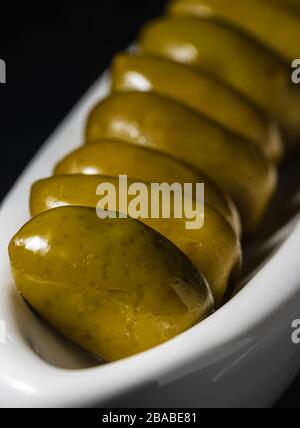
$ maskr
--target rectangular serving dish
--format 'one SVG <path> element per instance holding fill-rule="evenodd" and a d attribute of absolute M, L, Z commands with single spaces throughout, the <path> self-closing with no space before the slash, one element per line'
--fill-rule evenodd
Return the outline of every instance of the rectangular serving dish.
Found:
<path fill-rule="evenodd" d="M 29 218 L 28 199 L 31 185 L 35 180 L 51 175 L 54 164 L 72 150 L 82 144 L 83 132 L 87 113 L 94 104 L 109 92 L 109 76 L 107 72 L 88 92 L 34 158 L 1 205 L 0 214 L 1 233 L 0 238 L 0 319 L 6 323 L 6 343 L 0 345 L 0 407 L 84 407 L 88 406 L 141 407 L 269 407 L 277 400 L 300 370 L 300 346 L 294 345 L 291 338 L 293 331 L 291 326 L 294 319 L 300 318 L 300 226 L 298 219 L 300 200 L 300 184 L 299 159 L 291 160 L 282 171 L 279 190 L 264 224 L 254 240 L 245 247 L 245 269 L 239 292 L 223 307 L 213 315 L 198 325 L 165 344 L 139 355 L 115 363 L 105 364 L 95 360 L 46 325 L 29 307 L 18 293 L 13 283 L 8 262 L 7 246 L 10 239 Z"/>

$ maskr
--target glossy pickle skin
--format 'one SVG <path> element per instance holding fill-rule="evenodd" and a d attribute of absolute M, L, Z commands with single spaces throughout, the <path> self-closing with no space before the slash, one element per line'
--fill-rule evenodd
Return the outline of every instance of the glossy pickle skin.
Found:
<path fill-rule="evenodd" d="M 212 182 L 209 178 L 199 171 L 181 162 L 177 159 L 142 146 L 135 146 L 125 142 L 114 140 L 102 140 L 97 143 L 86 145 L 73 152 L 58 163 L 54 171 L 55 175 L 77 174 L 94 175 L 101 175 L 115 177 L 126 174 L 129 178 L 144 181 L 151 183 L 169 183 L 167 184 L 179 183 L 183 185 L 187 183 L 197 184 L 198 183 L 204 183 L 205 189 L 205 203 L 221 213 L 228 221 L 239 235 L 241 234 L 241 224 L 239 215 L 236 208 L 231 199 Z"/>
<path fill-rule="evenodd" d="M 186 218 L 173 219 L 173 208 L 171 212 L 171 219 L 165 219 L 161 217 L 157 219 L 147 218 L 140 218 L 140 221 L 155 230 L 168 239 L 174 244 L 192 261 L 199 271 L 206 277 L 215 297 L 216 305 L 220 304 L 230 282 L 238 272 L 241 262 L 241 249 L 238 236 L 223 216 L 208 206 L 205 206 L 204 226 L 200 229 L 190 230 L 186 229 Z M 107 209 L 111 211 L 123 211 L 119 204 L 119 179 L 115 177 L 71 175 L 53 177 L 36 182 L 32 188 L 30 202 L 31 215 L 35 216 L 45 211 L 62 205 L 96 207 L 101 198 L 96 191 L 99 185 L 103 183 L 111 183 L 117 191 L 117 205 Z M 135 197 L 128 197 L 128 206 Z M 171 207 L 174 207 L 174 197 L 171 196 Z M 146 183 L 149 196 L 150 194 L 150 185 Z M 128 186 L 135 182 L 128 180 Z M 149 198 L 149 207 L 151 207 L 151 202 Z"/>
<path fill-rule="evenodd" d="M 269 158 L 276 162 L 281 161 L 283 154 L 283 146 L 279 129 L 276 123 L 244 97 L 227 86 L 219 79 L 213 77 L 205 72 L 196 71 L 182 64 L 162 58 L 145 55 L 136 55 L 125 53 L 118 55 L 113 62 L 112 73 L 112 92 L 147 91 L 154 91 L 183 103 L 199 112 L 215 120 L 230 130 L 239 134 L 245 138 L 255 141 L 264 151 Z"/>
<path fill-rule="evenodd" d="M 144 27 L 139 38 L 139 45 L 141 52 L 151 55 L 161 56 L 209 73 L 224 81 L 233 88 L 246 96 L 274 118 L 281 126 L 285 134 L 287 146 L 291 146 L 299 143 L 300 135 L 300 88 L 291 81 L 291 67 L 265 47 L 234 27 L 214 20 L 187 16 L 177 16 L 157 19 Z"/>
<path fill-rule="evenodd" d="M 168 13 L 172 15 L 187 15 L 203 17 L 212 17 L 224 20 L 239 27 L 268 47 L 286 60 L 289 64 L 296 58 L 300 58 L 300 21 L 298 16 L 294 14 L 289 10 L 278 7 L 279 2 L 260 0 L 175 0 L 168 3 Z M 281 5 L 290 3 L 289 2 L 281 1 Z"/>
<path fill-rule="evenodd" d="M 243 232 L 247 235 L 255 229 L 259 223 L 269 202 L 277 183 L 277 174 L 274 165 L 269 162 L 257 145 L 250 141 L 241 138 L 215 123 L 180 104 L 166 98 L 153 93 L 129 93 L 115 94 L 96 105 L 89 115 L 86 128 L 86 143 L 94 142 L 102 138 L 121 139 L 133 144 L 151 148 L 178 158 L 201 170 L 226 192 L 231 196 L 239 211 L 242 220 Z"/>
<path fill-rule="evenodd" d="M 79 207 L 61 207 L 42 214 L 34 218 L 18 232 L 9 245 L 9 252 L 13 273 L 18 289 L 31 306 L 63 334 L 84 348 L 107 361 L 114 361 L 147 350 L 172 338 L 189 328 L 212 313 L 214 309 L 212 296 L 205 279 L 201 277 L 189 260 L 172 244 L 156 232 L 139 222 L 131 219 L 98 219 L 94 209 Z"/>

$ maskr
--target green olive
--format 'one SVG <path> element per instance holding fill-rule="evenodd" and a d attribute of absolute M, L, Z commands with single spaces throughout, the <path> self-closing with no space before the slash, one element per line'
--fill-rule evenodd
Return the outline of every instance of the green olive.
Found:
<path fill-rule="evenodd" d="M 245 140 L 181 104 L 176 103 L 172 100 L 150 92 L 146 93 L 137 92 L 116 94 L 101 102 L 93 109 L 89 116 L 86 131 L 86 142 L 94 142 L 102 138 L 111 138 L 124 140 L 136 145 L 146 146 L 176 157 L 200 169 L 232 197 L 241 215 L 243 227 L 245 234 L 251 233 L 260 221 L 276 186 L 276 172 L 272 163 L 268 161 L 258 146 L 251 141 Z"/>
<path fill-rule="evenodd" d="M 211 314 L 213 310 L 213 300 L 207 283 L 190 262 L 176 247 L 158 233 L 139 222 L 131 219 L 98 219 L 94 209 L 79 207 L 60 207 L 37 216 L 22 228 L 10 242 L 9 251 L 13 274 L 19 291 L 35 310 L 63 334 L 84 348 L 107 361 L 117 360 L 146 350 L 169 340 Z"/>
<path fill-rule="evenodd" d="M 147 218 L 140 216 L 139 220 L 156 230 L 176 245 L 185 255 L 189 257 L 201 273 L 205 275 L 216 299 L 216 303 L 220 304 L 232 277 L 236 272 L 241 261 L 241 251 L 238 237 L 224 217 L 208 206 L 205 206 L 203 227 L 195 229 L 187 229 L 186 217 L 174 218 L 174 194 L 170 194 L 170 218 L 163 218 L 161 214 L 156 218 L 151 218 L 150 211 Z M 115 189 L 116 195 L 115 205 L 112 197 L 110 200 L 111 204 L 102 208 L 111 211 L 125 212 L 119 201 L 120 195 L 124 197 L 124 189 L 119 186 L 119 178 L 98 176 L 80 175 L 67 175 L 65 176 L 57 176 L 36 182 L 32 188 L 30 201 L 31 213 L 34 216 L 49 209 L 64 205 L 99 207 L 99 201 L 103 199 L 98 194 L 100 185 L 107 184 Z M 151 204 L 151 185 L 145 182 L 145 187 L 148 192 L 146 196 L 150 208 Z M 135 193 L 124 202 L 127 208 L 135 198 Z M 136 182 L 128 179 L 128 186 Z"/>
<path fill-rule="evenodd" d="M 298 144 L 300 137 L 300 87 L 294 84 L 291 79 L 291 66 L 262 45 L 235 28 L 220 22 L 188 16 L 189 17 L 178 17 L 162 18 L 151 23 L 142 31 L 139 41 L 140 47 L 143 52 L 164 57 L 192 66 L 196 69 L 203 70 L 219 78 L 249 98 L 276 119 L 283 129 L 287 137 L 287 144 Z"/>
<path fill-rule="evenodd" d="M 74 174 L 103 175 L 116 177 L 120 175 L 126 175 L 130 178 L 149 182 L 150 183 L 179 183 L 183 185 L 186 183 L 198 184 L 196 183 L 204 183 L 205 187 L 205 203 L 209 205 L 222 214 L 226 218 L 236 231 L 239 236 L 241 232 L 241 227 L 239 215 L 231 199 L 223 192 L 208 178 L 204 174 L 190 166 L 183 163 L 176 159 L 145 147 L 132 145 L 122 141 L 102 140 L 97 143 L 87 145 L 75 151 L 62 160 L 55 168 L 55 175 L 70 174 Z"/>
<path fill-rule="evenodd" d="M 283 148 L 281 137 L 277 124 L 245 98 L 227 86 L 219 80 L 204 72 L 198 72 L 181 64 L 161 58 L 142 55 L 119 54 L 113 64 L 113 77 L 112 88 L 114 92 L 134 91 L 154 91 L 177 100 L 215 120 L 231 130 L 258 143 L 270 159 L 276 162 L 282 158 Z"/>
<path fill-rule="evenodd" d="M 280 8 L 274 1 L 271 2 L 259 0 L 175 0 L 170 2 L 168 10 L 170 14 L 179 15 L 187 15 L 203 17 L 213 17 L 218 19 L 222 19 L 241 28 L 287 60 L 289 63 L 296 58 L 300 58 L 300 47 L 299 43 L 300 37 L 300 21 L 298 16 L 285 9 Z"/>

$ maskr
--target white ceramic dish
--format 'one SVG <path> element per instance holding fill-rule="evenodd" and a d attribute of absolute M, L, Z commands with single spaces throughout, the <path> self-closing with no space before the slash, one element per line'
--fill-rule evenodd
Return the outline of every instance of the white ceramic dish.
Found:
<path fill-rule="evenodd" d="M 137 356 L 112 364 L 102 365 L 90 357 L 56 333 L 35 315 L 18 294 L 13 284 L 8 263 L 7 245 L 11 237 L 28 218 L 28 197 L 31 184 L 37 179 L 50 175 L 54 164 L 64 155 L 81 144 L 82 133 L 87 112 L 96 101 L 105 95 L 108 89 L 108 78 L 106 74 L 89 92 L 44 146 L 23 174 L 3 203 L 0 212 L 1 236 L 0 241 L 0 319 L 5 321 L 7 329 L 6 344 L 0 344 L 0 407 L 116 406 L 124 407 L 270 407 L 285 390 L 300 369 L 300 346 L 293 345 L 291 323 L 296 318 L 300 318 L 300 226 L 296 219 L 300 199 L 296 189 L 288 198 L 286 192 L 299 176 L 297 163 L 288 167 L 289 173 L 283 176 L 282 187 L 287 204 L 275 203 L 270 211 L 274 224 L 268 220 L 258 235 L 260 239 L 246 248 L 246 272 L 243 280 L 248 284 L 229 303 L 211 317 L 175 339 L 159 347 Z M 280 193 L 277 200 L 282 201 Z"/>

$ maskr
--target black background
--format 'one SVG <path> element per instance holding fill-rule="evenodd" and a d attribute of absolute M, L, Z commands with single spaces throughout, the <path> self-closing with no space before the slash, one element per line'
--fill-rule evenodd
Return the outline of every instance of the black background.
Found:
<path fill-rule="evenodd" d="M 0 197 L 1 201 L 23 169 L 36 151 L 93 82 L 110 63 L 115 53 L 125 48 L 134 38 L 143 23 L 162 12 L 165 0 L 153 0 L 137 2 L 126 0 L 102 0 L 95 6 L 79 6 L 73 2 L 72 6 L 51 6 L 46 2 L 37 7 L 21 6 L 17 3 L 9 9 L 1 4 L 0 29 L 0 58 L 5 60 L 7 65 L 7 85 L 0 85 L 0 141 L 1 147 L 0 156 L 1 162 Z M 290 390 L 277 406 L 284 407 L 298 407 L 298 396 L 300 405 L 300 379 Z"/>

